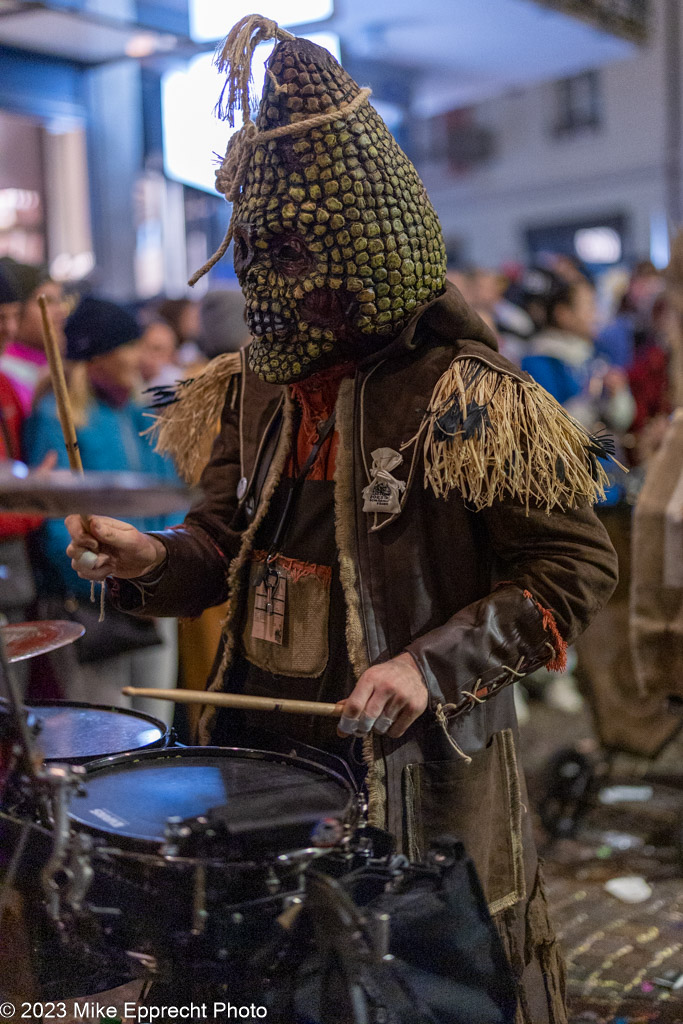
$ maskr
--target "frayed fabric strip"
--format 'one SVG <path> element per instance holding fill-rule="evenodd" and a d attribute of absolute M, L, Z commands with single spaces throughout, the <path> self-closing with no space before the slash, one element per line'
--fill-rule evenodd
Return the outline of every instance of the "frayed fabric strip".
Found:
<path fill-rule="evenodd" d="M 552 639 L 552 644 L 549 644 L 554 652 L 554 657 L 544 666 L 552 671 L 565 672 L 567 667 L 567 643 L 560 634 L 554 615 L 550 610 L 543 607 L 530 591 L 525 590 L 523 595 L 532 601 L 542 616 L 543 627 L 548 633 Z"/>

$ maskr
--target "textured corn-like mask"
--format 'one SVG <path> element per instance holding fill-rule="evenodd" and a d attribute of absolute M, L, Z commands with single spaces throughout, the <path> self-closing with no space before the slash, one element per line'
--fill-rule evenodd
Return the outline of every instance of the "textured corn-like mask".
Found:
<path fill-rule="evenodd" d="M 362 358 L 395 337 L 419 307 L 444 291 L 446 255 L 438 219 L 415 168 L 403 153 L 374 109 L 363 99 L 350 114 L 334 116 L 360 93 L 358 86 L 327 51 L 304 39 L 279 42 L 269 59 L 267 77 L 256 125 L 260 132 L 299 122 L 330 110 L 330 121 L 296 135 L 285 134 L 255 146 L 233 211 L 234 266 L 246 299 L 248 327 L 254 338 L 249 357 L 251 369 L 266 382 L 287 384 L 342 360 Z"/>

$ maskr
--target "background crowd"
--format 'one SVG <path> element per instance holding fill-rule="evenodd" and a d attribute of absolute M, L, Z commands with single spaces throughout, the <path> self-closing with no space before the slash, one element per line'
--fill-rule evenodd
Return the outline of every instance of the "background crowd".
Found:
<path fill-rule="evenodd" d="M 47 371 L 37 296 L 45 294 L 63 352 L 85 470 L 130 470 L 173 480 L 175 468 L 153 451 L 144 433 L 153 389 L 169 387 L 197 373 L 212 358 L 248 342 L 241 292 L 225 289 L 210 291 L 199 301 L 161 296 L 157 300 L 125 308 L 84 292 L 67 294 L 40 269 L 0 259 L 0 445 L 3 456 L 43 467 L 68 466 Z M 647 463 L 659 444 L 673 406 L 668 339 L 670 312 L 663 274 L 647 261 L 594 279 L 587 268 L 567 256 L 549 254 L 535 266 L 452 267 L 448 275 L 497 335 L 502 353 L 541 384 L 591 432 L 613 436 L 618 459 L 631 473 L 608 466 L 611 485 L 600 511 L 621 557 L 622 596 L 628 592 L 630 518 Z M 65 554 L 66 532 L 60 521 L 41 522 L 34 517 L 0 515 L 0 563 L 9 567 L 0 576 L 0 612 L 9 620 L 70 617 L 85 623 L 86 639 L 56 655 L 31 661 L 26 687 L 31 698 L 59 697 L 104 704 L 125 704 L 119 688 L 130 683 L 145 686 L 203 685 L 203 665 L 209 670 L 214 629 L 205 622 L 182 624 L 169 620 L 144 625 L 108 609 L 105 625 L 99 626 L 88 588 L 74 573 Z M 525 694 L 542 697 L 567 713 L 575 711 L 599 687 L 601 674 L 589 639 L 573 653 L 567 675 L 532 679 L 519 694 L 520 715 L 527 714 Z M 135 707 L 168 721 L 174 705 L 158 701 L 139 701 Z M 156 529 L 182 520 L 182 508 L 175 517 L 136 520 L 139 529 Z M 625 636 L 611 638 L 614 659 L 623 664 Z M 221 616 L 211 609 L 206 621 L 215 625 Z M 604 633 L 597 661 L 605 662 Z"/>

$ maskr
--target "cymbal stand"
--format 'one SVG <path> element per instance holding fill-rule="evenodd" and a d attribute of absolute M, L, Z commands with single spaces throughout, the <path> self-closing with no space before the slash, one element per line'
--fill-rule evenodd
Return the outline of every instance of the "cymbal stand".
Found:
<path fill-rule="evenodd" d="M 6 688 L 9 709 L 16 726 L 18 739 L 21 747 L 21 756 L 28 776 L 38 798 L 39 782 L 39 771 L 33 742 L 27 722 L 22 695 L 13 668 L 10 664 L 7 655 L 4 641 L 0 633 L 0 672 Z"/>
<path fill-rule="evenodd" d="M 56 878 L 63 875 L 67 881 L 67 895 L 77 894 L 82 887 L 81 902 L 90 879 L 84 877 L 79 880 L 73 868 L 79 863 L 79 854 L 73 848 L 74 837 L 71 830 L 68 811 L 71 794 L 80 789 L 85 770 L 80 766 L 64 764 L 55 764 L 46 767 L 42 774 L 42 782 L 47 784 L 50 794 L 53 813 L 53 828 L 54 832 L 52 852 L 48 861 L 41 872 L 41 880 L 49 916 L 56 922 L 60 922 L 62 888 Z"/>
<path fill-rule="evenodd" d="M 60 919 L 62 888 L 56 880 L 62 874 L 67 880 L 66 896 L 75 906 L 80 905 L 91 880 L 90 867 L 87 861 L 88 850 L 72 834 L 68 813 L 70 795 L 82 788 L 83 768 L 66 764 L 40 766 L 25 713 L 22 696 L 13 668 L 8 659 L 4 641 L 0 633 L 0 670 L 8 697 L 8 706 L 15 725 L 18 744 L 21 748 L 20 761 L 28 779 L 28 793 L 39 815 L 53 830 L 53 843 L 51 855 L 41 872 L 41 881 L 45 896 L 48 914 L 56 923 Z M 30 829 L 29 820 L 10 861 L 14 871 L 8 871 L 0 884 L 0 906 L 6 900 L 14 874 L 22 857 Z"/>

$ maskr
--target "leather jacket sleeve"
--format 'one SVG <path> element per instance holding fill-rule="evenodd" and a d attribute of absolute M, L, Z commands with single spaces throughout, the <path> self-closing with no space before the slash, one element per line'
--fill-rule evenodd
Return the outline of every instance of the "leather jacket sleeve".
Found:
<path fill-rule="evenodd" d="M 442 626 L 411 642 L 407 648 L 420 670 L 429 691 L 432 705 L 448 705 L 463 712 L 501 687 L 551 661 L 558 655 L 558 633 L 561 644 L 574 640 L 611 596 L 617 581 L 617 558 L 606 532 L 593 511 L 587 508 L 552 512 L 524 508 L 512 503 L 502 502 L 482 511 L 490 544 L 496 556 L 498 585 L 490 595 L 458 611 Z"/>
<path fill-rule="evenodd" d="M 148 577 L 133 581 L 113 579 L 109 581 L 109 590 L 114 604 L 125 611 L 148 616 L 197 617 L 207 608 L 222 603 L 227 597 L 227 574 L 230 561 L 238 554 L 241 532 L 234 523 L 238 506 L 237 487 L 241 474 L 239 450 L 238 413 L 233 407 L 234 403 L 226 401 L 221 418 L 221 430 L 214 443 L 211 456 L 200 480 L 201 498 L 190 510 L 181 526 L 153 533 L 166 546 L 167 556 L 165 564 Z"/>

